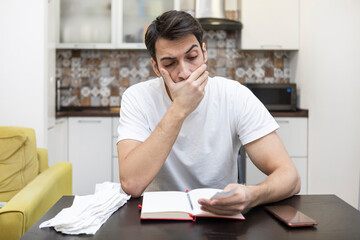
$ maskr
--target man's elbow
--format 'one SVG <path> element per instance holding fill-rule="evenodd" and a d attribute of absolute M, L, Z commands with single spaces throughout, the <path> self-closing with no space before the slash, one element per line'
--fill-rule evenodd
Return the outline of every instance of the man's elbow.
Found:
<path fill-rule="evenodd" d="M 123 191 L 129 195 L 134 198 L 137 198 L 141 196 L 143 192 L 142 188 L 139 187 L 135 182 L 130 180 L 120 178 L 121 186 L 121 187 Z"/>
<path fill-rule="evenodd" d="M 294 185 L 293 185 L 294 187 L 293 188 L 292 195 L 298 194 L 300 192 L 301 186 L 301 178 L 297 170 L 296 169 L 296 174 L 294 174 Z"/>

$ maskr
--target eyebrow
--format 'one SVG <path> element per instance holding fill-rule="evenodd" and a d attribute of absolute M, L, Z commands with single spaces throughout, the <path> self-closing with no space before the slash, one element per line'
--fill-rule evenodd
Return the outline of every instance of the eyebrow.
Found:
<path fill-rule="evenodd" d="M 164 57 L 160 59 L 160 61 L 169 60 L 173 60 L 177 58 L 174 57 Z M 184 53 L 187 54 L 194 48 L 199 46 L 195 44 L 194 44 Z"/>

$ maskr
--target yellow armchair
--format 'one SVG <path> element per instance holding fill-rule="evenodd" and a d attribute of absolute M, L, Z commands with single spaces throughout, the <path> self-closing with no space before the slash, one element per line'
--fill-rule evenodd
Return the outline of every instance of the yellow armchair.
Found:
<path fill-rule="evenodd" d="M 0 239 L 8 239 L 6 240 L 18 239 L 37 221 L 64 195 L 72 195 L 72 164 L 65 162 L 58 163 L 49 168 L 47 150 L 36 147 L 35 133 L 33 129 L 18 127 L 0 127 L 0 202 L 7 202 L 0 210 Z"/>

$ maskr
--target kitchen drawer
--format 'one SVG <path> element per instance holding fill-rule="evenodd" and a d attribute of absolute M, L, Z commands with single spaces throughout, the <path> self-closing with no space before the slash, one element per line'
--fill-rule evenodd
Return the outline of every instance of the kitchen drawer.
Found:
<path fill-rule="evenodd" d="M 246 184 L 249 185 L 255 185 L 260 183 L 264 181 L 266 177 L 266 175 L 259 170 L 252 162 L 247 156 L 246 161 Z M 301 179 L 301 187 L 300 194 L 307 194 L 307 158 L 301 158 L 293 157 L 292 160 L 296 167 L 300 175 Z"/>
<path fill-rule="evenodd" d="M 307 148 L 308 118 L 292 118 L 278 117 L 274 120 L 276 120 L 280 127 L 277 132 L 291 157 L 307 157 Z"/>

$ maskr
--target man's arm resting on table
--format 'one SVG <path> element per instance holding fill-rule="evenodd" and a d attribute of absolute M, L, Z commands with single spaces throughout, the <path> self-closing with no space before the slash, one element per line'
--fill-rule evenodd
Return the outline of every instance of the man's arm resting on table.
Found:
<path fill-rule="evenodd" d="M 228 198 L 211 200 L 202 199 L 198 202 L 203 205 L 201 209 L 219 214 L 223 214 L 232 215 L 241 212 L 245 209 L 261 204 L 278 201 L 291 196 L 299 192 L 301 184 L 299 175 L 297 170 L 290 158 L 285 148 L 276 132 L 273 132 L 265 136 L 246 145 L 245 148 L 250 158 L 259 169 L 268 176 L 262 183 L 252 186 L 246 186 L 238 184 L 230 184 L 223 190 L 226 191 L 236 187 L 237 189 L 236 193 Z"/>
<path fill-rule="evenodd" d="M 257 167 L 268 176 L 261 184 L 254 186 L 249 186 L 254 194 L 250 207 L 262 204 L 281 200 L 288 197 L 292 196 L 300 191 L 301 183 L 299 174 L 295 166 L 285 148 L 280 138 L 275 131 L 260 139 L 246 145 L 245 148 L 250 158 Z"/>
<path fill-rule="evenodd" d="M 119 141 L 117 145 L 118 155 L 120 180 L 122 188 L 125 192 L 133 197 L 139 197 L 154 178 L 164 163 L 176 139 L 186 116 L 177 111 L 175 106 L 172 105 L 149 138 L 142 142 L 134 140 L 125 140 Z"/>

